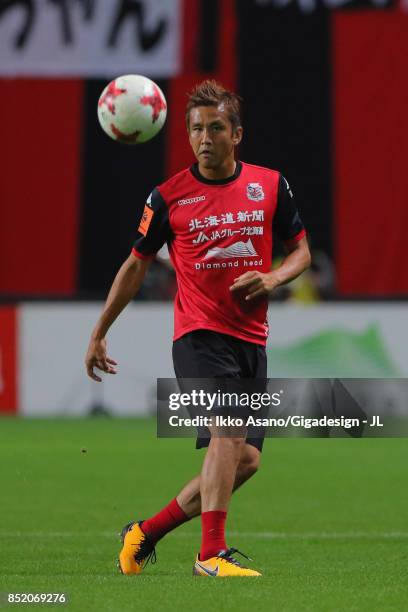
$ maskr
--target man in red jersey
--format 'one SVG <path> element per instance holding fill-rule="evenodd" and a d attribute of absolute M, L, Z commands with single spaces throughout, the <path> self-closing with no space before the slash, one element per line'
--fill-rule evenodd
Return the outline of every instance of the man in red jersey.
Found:
<path fill-rule="evenodd" d="M 107 356 L 105 336 L 110 326 L 140 288 L 150 262 L 166 241 L 177 278 L 178 290 L 175 300 L 173 358 L 176 378 L 266 378 L 267 296 L 276 287 L 298 277 L 310 264 L 310 255 L 303 225 L 295 206 L 289 185 L 279 172 L 235 160 L 234 152 L 242 137 L 238 97 L 213 81 L 205 81 L 196 87 L 189 97 L 186 115 L 189 140 L 197 162 L 154 189 L 147 200 L 132 252 L 120 269 L 114 281 L 101 316 L 93 331 L 86 358 L 87 374 L 96 381 L 102 381 L 94 372 L 94 367 L 115 375 L 117 363 Z M 175 498 L 155 515 L 143 521 L 132 521 L 123 528 L 119 567 L 123 574 L 139 574 L 150 558 L 155 560 L 155 544 L 167 533 L 194 516 L 202 515 L 202 543 L 193 568 L 194 575 L 215 577 L 232 576 L 260 576 L 259 572 L 243 566 L 232 556 L 237 550 L 226 545 L 224 526 L 232 492 L 257 471 L 264 438 L 251 436 L 251 431 L 230 437 L 220 437 L 212 429 L 210 437 L 199 435 L 196 447 L 208 446 L 201 473 L 188 483 Z M 285 243 L 287 254 L 278 269 L 272 269 L 272 228 Z"/>

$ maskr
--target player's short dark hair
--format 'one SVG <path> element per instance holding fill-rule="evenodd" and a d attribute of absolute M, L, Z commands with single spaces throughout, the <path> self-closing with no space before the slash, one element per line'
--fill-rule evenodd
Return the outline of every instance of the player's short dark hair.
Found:
<path fill-rule="evenodd" d="M 240 107 L 241 97 L 233 92 L 226 89 L 215 80 L 205 80 L 195 86 L 189 94 L 186 110 L 186 119 L 187 129 L 189 129 L 189 125 L 190 111 L 194 108 L 201 106 L 213 106 L 217 107 L 222 103 L 225 105 L 229 119 L 232 125 L 234 131 L 241 126 Z"/>

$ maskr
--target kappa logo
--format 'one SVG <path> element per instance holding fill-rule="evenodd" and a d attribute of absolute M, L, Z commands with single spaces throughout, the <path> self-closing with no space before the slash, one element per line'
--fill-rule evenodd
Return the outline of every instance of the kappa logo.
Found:
<path fill-rule="evenodd" d="M 247 188 L 247 198 L 252 201 L 259 201 L 264 200 L 265 196 L 262 185 L 259 183 L 248 183 Z"/>
<path fill-rule="evenodd" d="M 194 203 L 206 200 L 206 196 L 199 196 L 191 198 L 178 200 L 178 204 L 181 205 L 193 204 Z"/>

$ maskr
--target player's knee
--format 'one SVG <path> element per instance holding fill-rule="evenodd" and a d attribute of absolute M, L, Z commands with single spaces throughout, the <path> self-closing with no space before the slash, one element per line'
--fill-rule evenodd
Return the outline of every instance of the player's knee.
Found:
<path fill-rule="evenodd" d="M 249 445 L 246 445 L 244 454 L 241 458 L 238 468 L 239 473 L 241 478 L 246 480 L 252 476 L 256 473 L 259 467 L 260 461 L 260 452 L 256 448 Z"/>
<path fill-rule="evenodd" d="M 188 509 L 191 506 L 195 506 L 200 503 L 201 499 L 201 496 L 200 491 L 196 491 L 198 492 L 191 492 L 188 496 L 187 495 L 184 504 Z"/>
<path fill-rule="evenodd" d="M 246 480 L 254 476 L 258 469 L 259 465 L 260 464 L 256 461 L 252 461 L 250 462 L 240 463 L 238 467 L 239 474 L 241 479 Z"/>
<path fill-rule="evenodd" d="M 239 437 L 219 437 L 216 435 L 211 437 L 211 445 L 212 449 L 220 452 L 224 454 L 231 454 L 235 456 L 237 460 L 242 456 L 242 453 L 245 446 L 245 438 Z"/>

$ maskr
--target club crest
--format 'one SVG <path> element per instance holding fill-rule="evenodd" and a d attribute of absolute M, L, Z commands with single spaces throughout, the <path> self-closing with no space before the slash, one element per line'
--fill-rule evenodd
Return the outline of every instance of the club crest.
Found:
<path fill-rule="evenodd" d="M 259 201 L 264 200 L 265 197 L 264 192 L 262 186 L 258 183 L 248 183 L 247 188 L 247 198 L 250 200 L 255 201 Z"/>

